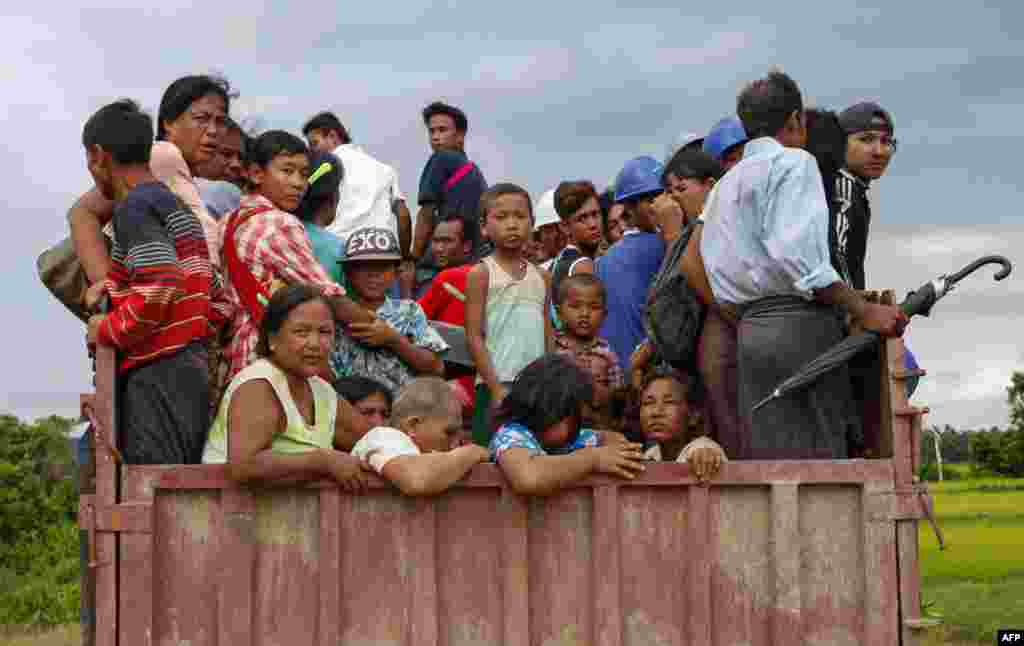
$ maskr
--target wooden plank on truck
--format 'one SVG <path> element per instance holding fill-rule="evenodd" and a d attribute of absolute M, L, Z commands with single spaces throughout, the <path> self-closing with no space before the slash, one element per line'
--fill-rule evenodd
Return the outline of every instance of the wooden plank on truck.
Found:
<path fill-rule="evenodd" d="M 118 537 L 116 533 L 94 531 L 95 559 L 93 566 L 94 585 L 96 592 L 96 625 L 95 646 L 117 646 L 118 555 L 117 550 Z M 93 431 L 102 436 L 113 448 L 117 448 L 116 385 L 117 358 L 115 350 L 110 346 L 98 345 L 96 349 L 96 395 L 93 402 L 95 417 L 98 427 Z M 95 457 L 96 465 L 96 480 L 95 509 L 115 506 L 118 502 L 118 466 L 111 451 L 105 448 L 105 442 L 97 442 Z"/>
<path fill-rule="evenodd" d="M 126 466 L 122 485 L 123 497 L 126 503 L 139 506 L 149 518 L 150 526 L 147 531 L 126 532 L 121 534 L 119 581 L 120 620 L 119 625 L 120 644 L 137 644 L 141 646 L 151 646 L 152 640 L 154 586 L 153 569 L 155 560 L 152 522 L 153 510 L 153 493 L 149 480 L 145 478 L 145 472 L 133 471 Z"/>

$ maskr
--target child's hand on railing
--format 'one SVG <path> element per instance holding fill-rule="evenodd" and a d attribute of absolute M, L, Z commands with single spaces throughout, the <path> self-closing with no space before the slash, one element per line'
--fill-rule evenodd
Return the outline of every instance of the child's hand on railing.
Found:
<path fill-rule="evenodd" d="M 717 476 L 723 463 L 727 461 L 725 453 L 720 445 L 706 436 L 702 436 L 688 444 L 681 453 L 681 457 L 689 466 L 693 475 L 701 484 L 705 484 L 711 479 Z"/>
<path fill-rule="evenodd" d="M 594 460 L 593 472 L 616 476 L 625 479 L 632 480 L 645 469 L 641 444 L 626 443 L 586 449 L 593 452 Z"/>

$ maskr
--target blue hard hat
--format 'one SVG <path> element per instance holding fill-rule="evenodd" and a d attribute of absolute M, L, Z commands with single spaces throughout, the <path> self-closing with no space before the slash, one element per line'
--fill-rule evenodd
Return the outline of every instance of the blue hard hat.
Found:
<path fill-rule="evenodd" d="M 703 151 L 711 156 L 717 161 L 721 162 L 725 154 L 730 148 L 746 142 L 748 138 L 742 123 L 738 117 L 730 116 L 719 121 L 705 138 L 703 144 Z"/>
<path fill-rule="evenodd" d="M 618 175 L 615 181 L 615 202 L 621 202 L 652 193 L 661 193 L 664 189 L 661 179 L 664 168 L 662 164 L 652 157 L 646 156 L 641 156 L 628 161 Z"/>

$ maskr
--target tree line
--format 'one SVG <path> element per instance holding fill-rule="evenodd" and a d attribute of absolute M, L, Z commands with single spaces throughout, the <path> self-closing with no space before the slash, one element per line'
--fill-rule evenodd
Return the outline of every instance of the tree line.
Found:
<path fill-rule="evenodd" d="M 942 427 L 931 426 L 922 439 L 922 471 L 934 476 L 936 463 L 934 435 L 938 433 L 941 457 L 944 463 L 968 463 L 978 471 L 1009 477 L 1024 477 L 1024 372 L 1015 372 L 1007 389 L 1007 400 L 1009 407 L 1009 426 L 1004 429 L 996 427 L 973 430 L 958 430 L 947 424 Z"/>

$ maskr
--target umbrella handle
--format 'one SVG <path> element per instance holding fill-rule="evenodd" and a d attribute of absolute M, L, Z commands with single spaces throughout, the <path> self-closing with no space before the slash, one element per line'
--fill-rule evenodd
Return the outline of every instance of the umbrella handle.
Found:
<path fill-rule="evenodd" d="M 905 300 L 900 304 L 900 308 L 908 317 L 917 315 L 929 317 L 931 307 L 945 291 L 941 285 L 937 287 L 935 282 L 930 282 L 917 289 L 916 291 L 909 293 Z"/>
<path fill-rule="evenodd" d="M 961 280 L 981 267 L 988 264 L 998 264 L 1002 267 L 993 278 L 999 281 L 1008 277 L 1012 269 L 1012 264 L 1006 257 L 998 255 L 990 255 L 982 257 L 966 266 L 959 271 L 945 278 L 949 287 L 950 288 Z"/>

